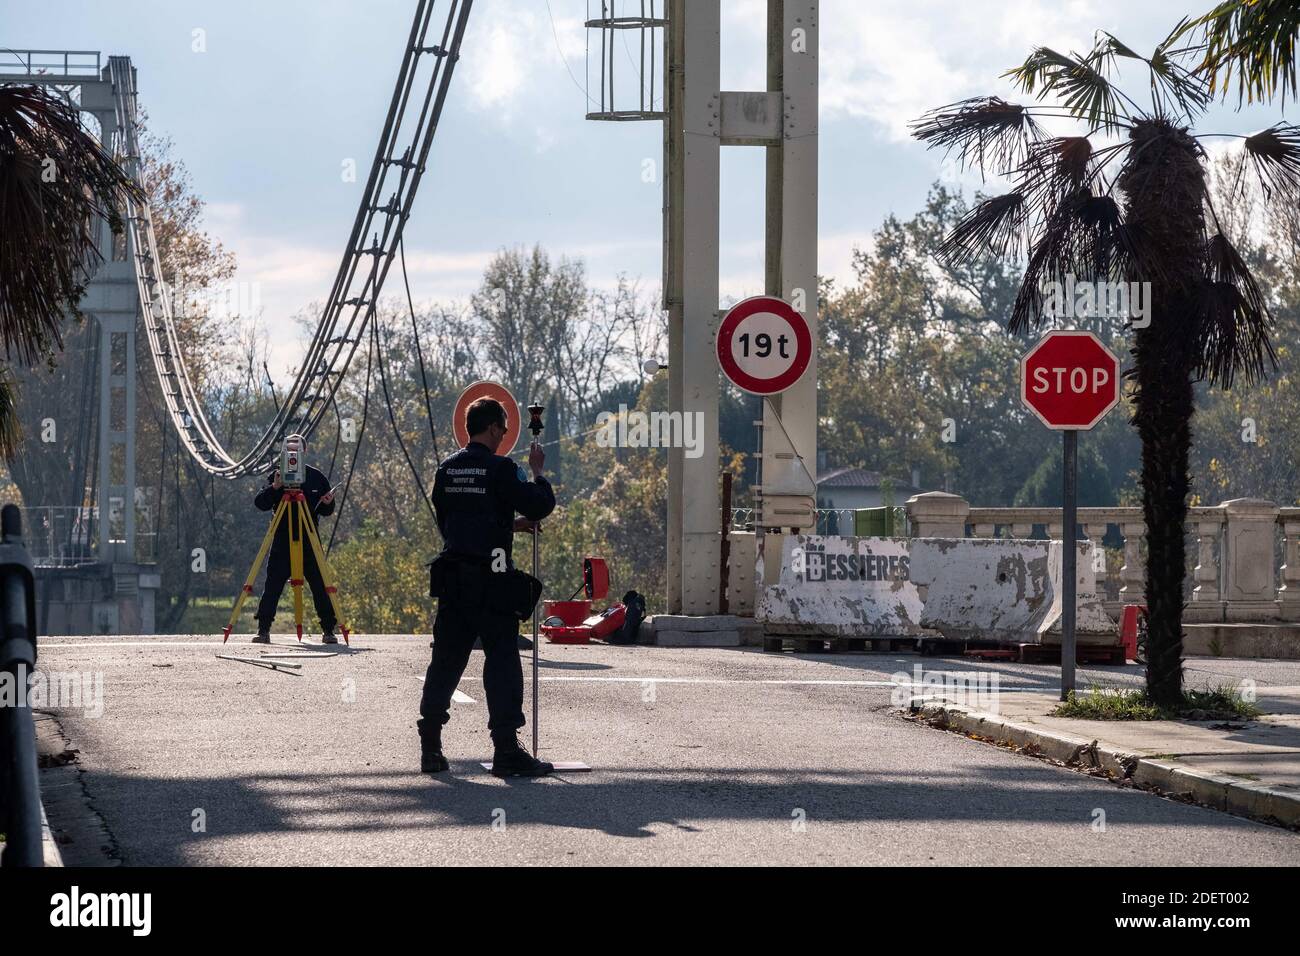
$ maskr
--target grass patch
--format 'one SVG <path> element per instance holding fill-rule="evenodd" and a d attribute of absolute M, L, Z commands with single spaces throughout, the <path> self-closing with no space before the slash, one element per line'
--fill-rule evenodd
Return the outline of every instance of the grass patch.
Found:
<path fill-rule="evenodd" d="M 1092 687 L 1085 696 L 1074 692 L 1051 712 L 1051 716 L 1092 720 L 1128 720 L 1133 721 L 1181 719 L 1204 720 L 1255 719 L 1261 712 L 1258 707 L 1244 699 L 1238 689 L 1228 686 L 1185 691 L 1181 705 L 1174 708 L 1160 707 L 1149 699 L 1145 690 Z"/>

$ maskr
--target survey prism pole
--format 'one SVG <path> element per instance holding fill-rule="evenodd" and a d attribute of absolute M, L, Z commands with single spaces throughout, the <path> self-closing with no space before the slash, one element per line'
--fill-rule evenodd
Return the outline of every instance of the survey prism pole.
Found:
<path fill-rule="evenodd" d="M 536 760 L 539 754 L 539 693 L 540 597 L 533 610 L 532 685 L 532 731 L 533 755 Z M 542 419 L 544 407 L 538 403 L 528 406 L 530 416 L 529 429 L 533 436 L 532 447 L 539 447 L 539 437 L 544 427 Z M 590 766 L 580 761 L 567 761 L 553 763 L 555 773 L 575 773 L 590 772 Z M 533 577 L 539 579 L 539 550 L 540 522 L 535 522 L 533 529 Z"/>
<path fill-rule="evenodd" d="M 538 726 L 539 704 L 538 698 L 539 688 L 539 598 L 533 609 L 532 664 L 532 731 L 533 757 L 537 758 L 539 751 L 539 731 Z M 529 429 L 533 435 L 531 447 L 536 448 L 539 444 L 539 437 L 544 427 L 542 420 L 544 407 L 535 403 L 528 408 L 530 416 Z M 539 546 L 540 522 L 534 524 L 532 531 L 532 573 L 534 578 L 539 580 Z"/>

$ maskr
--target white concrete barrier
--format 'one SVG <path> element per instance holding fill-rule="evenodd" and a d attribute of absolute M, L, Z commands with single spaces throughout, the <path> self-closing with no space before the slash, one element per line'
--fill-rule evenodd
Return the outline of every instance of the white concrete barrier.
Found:
<path fill-rule="evenodd" d="M 914 636 L 922 609 L 920 596 L 911 578 L 910 543 L 908 539 L 797 535 L 784 538 L 779 575 L 774 575 L 770 564 L 778 556 L 769 551 L 765 555 L 767 581 L 776 578 L 778 583 L 761 590 L 754 617 L 778 633 L 782 625 L 802 632 L 851 637 Z"/>
<path fill-rule="evenodd" d="M 1059 643 L 1062 602 L 1062 570 L 1063 542 L 1018 539 L 920 538 L 911 540 L 911 576 L 924 606 L 917 623 L 953 640 L 976 640 L 1009 643 Z M 1078 541 L 1076 635 L 1080 644 L 1115 644 L 1118 635 L 1096 592 L 1093 545 L 1086 541 Z"/>

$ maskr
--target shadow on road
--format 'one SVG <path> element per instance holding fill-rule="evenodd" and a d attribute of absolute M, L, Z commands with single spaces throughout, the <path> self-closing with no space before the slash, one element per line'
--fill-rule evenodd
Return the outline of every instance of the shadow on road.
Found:
<path fill-rule="evenodd" d="M 538 826 L 597 832 L 621 839 L 653 839 L 662 826 L 692 832 L 729 821 L 766 822 L 786 833 L 800 811 L 811 821 L 851 823 L 859 821 L 1041 823 L 1087 827 L 1102 798 L 1112 824 L 1240 828 L 1257 826 L 1241 819 L 1136 793 L 1083 784 L 1077 776 L 1034 762 L 1009 767 L 981 766 L 979 773 L 929 772 L 925 775 L 793 768 L 599 769 L 589 775 L 503 782 L 491 777 L 474 761 L 456 760 L 450 773 L 431 777 L 412 772 L 382 771 L 184 779 L 88 773 L 86 780 L 91 799 L 104 816 L 127 865 L 184 865 L 194 862 L 204 841 L 263 834 L 285 850 L 284 864 L 322 860 L 320 844 L 304 845 L 304 861 L 293 858 L 286 836 L 409 832 L 414 857 L 392 862 L 429 862 L 426 851 L 456 827 L 459 841 L 490 828 L 495 814 L 504 809 L 511 826 Z M 192 830 L 197 810 L 203 811 L 207 832 Z"/>

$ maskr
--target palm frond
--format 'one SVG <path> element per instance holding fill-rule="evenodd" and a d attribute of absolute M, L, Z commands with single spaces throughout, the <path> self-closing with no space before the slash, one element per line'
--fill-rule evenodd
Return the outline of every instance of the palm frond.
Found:
<path fill-rule="evenodd" d="M 1205 29 L 1206 53 L 1201 69 L 1209 76 L 1211 96 L 1221 91 L 1225 98 L 1236 76 L 1240 104 L 1269 99 L 1280 93 L 1284 105 L 1288 91 L 1294 99 L 1298 93 L 1297 42 L 1300 38 L 1300 5 L 1293 0 L 1226 0 L 1195 22 L 1195 26 Z"/>
<path fill-rule="evenodd" d="M 30 364 L 60 342 L 60 330 L 67 314 L 75 310 L 88 272 L 96 260 L 100 216 L 121 227 L 117 210 L 123 191 L 135 188 L 101 145 L 83 129 L 77 109 L 35 86 L 0 86 L 0 335 L 7 355 Z"/>
<path fill-rule="evenodd" d="M 1030 245 L 1028 260 L 1008 325 L 1009 332 L 1020 334 L 1040 326 L 1046 317 L 1043 313 L 1046 285 L 1052 282 L 1064 284 L 1071 278 L 1090 281 L 1124 281 L 1144 267 L 1145 259 L 1135 232 L 1123 222 L 1119 204 L 1111 195 L 1093 193 L 1089 186 L 1079 186 L 1058 204 L 1036 232 Z"/>
<path fill-rule="evenodd" d="M 1105 74 L 1111 54 L 1098 46 L 1086 57 L 1063 54 L 1047 47 L 1037 47 L 1021 65 L 1003 74 L 1011 79 L 1027 94 L 1036 96 L 1040 101 L 1050 95 L 1059 97 L 1062 105 L 1071 115 L 1086 122 L 1093 128 L 1110 132 L 1127 126 L 1128 114 L 1122 103 L 1123 95 L 1110 81 Z"/>
<path fill-rule="evenodd" d="M 949 154 L 956 153 L 963 168 L 975 167 L 996 172 L 1008 171 L 1022 162 L 1031 144 L 1042 137 L 1042 129 L 1024 106 L 1007 102 L 997 97 L 977 97 L 944 106 L 928 112 L 911 124 L 913 136 L 931 148 L 940 148 Z"/>
<path fill-rule="evenodd" d="M 1267 198 L 1272 199 L 1275 193 L 1292 205 L 1300 205 L 1300 125 L 1281 123 L 1247 138 L 1244 142 L 1244 147 L 1260 180 Z"/>
<path fill-rule="evenodd" d="M 1123 223 L 1119 205 L 1111 195 L 1087 195 L 1078 197 L 1072 209 L 1078 232 L 1076 268 L 1082 266 L 1088 275 L 1097 280 L 1123 281 L 1132 270 L 1139 265 L 1141 259 L 1138 247 L 1134 244 L 1132 234 Z"/>
<path fill-rule="evenodd" d="M 1014 335 L 1022 335 L 1040 327 L 1044 318 L 1044 286 L 1049 279 L 1048 261 L 1052 258 L 1052 249 L 1049 244 L 1041 239 L 1031 248 L 1007 325 L 1009 332 Z"/>
<path fill-rule="evenodd" d="M 22 442 L 23 435 L 20 418 L 17 407 L 14 383 L 9 371 L 0 369 L 0 458 L 11 460 L 17 453 Z"/>
<path fill-rule="evenodd" d="M 1060 203 L 1040 225 L 1031 244 L 1026 266 L 1008 324 L 1008 330 L 1013 334 L 1021 334 L 1040 327 L 1046 317 L 1043 312 L 1046 285 L 1050 282 L 1064 282 L 1069 274 L 1080 275 L 1075 271 L 1079 249 L 1079 235 L 1075 220 L 1078 197 L 1068 196 Z"/>
<path fill-rule="evenodd" d="M 1196 371 L 1197 377 L 1229 389 L 1238 375 L 1243 376 L 1248 384 L 1260 381 L 1270 369 L 1276 370 L 1277 360 L 1269 335 L 1270 318 L 1266 302 L 1257 282 L 1241 255 L 1221 232 L 1209 240 L 1206 249 L 1206 274 L 1193 308 Z"/>
<path fill-rule="evenodd" d="M 1000 257 L 1019 256 L 1022 246 L 1025 204 L 1022 194 L 1014 192 L 985 200 L 974 207 L 941 242 L 936 256 L 943 264 L 952 265 L 975 258 L 982 252 L 991 252 Z"/>
<path fill-rule="evenodd" d="M 1159 109 L 1167 100 L 1177 104 L 1179 111 L 1190 121 L 1203 112 L 1213 98 L 1210 82 L 1198 68 L 1190 70 L 1182 64 L 1183 58 L 1173 45 L 1183 38 L 1191 27 L 1191 21 L 1184 17 L 1156 48 L 1150 59 L 1145 60 L 1150 68 L 1152 95 Z"/>
<path fill-rule="evenodd" d="M 1026 217 L 1041 226 L 1049 220 L 1067 197 L 1088 185 L 1093 175 L 1093 146 L 1087 137 L 1052 137 L 1033 145 L 1026 160 L 1015 172 L 1016 191 L 1025 197 Z"/>

